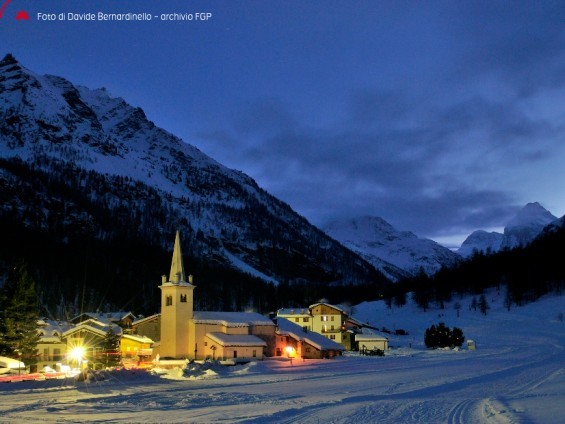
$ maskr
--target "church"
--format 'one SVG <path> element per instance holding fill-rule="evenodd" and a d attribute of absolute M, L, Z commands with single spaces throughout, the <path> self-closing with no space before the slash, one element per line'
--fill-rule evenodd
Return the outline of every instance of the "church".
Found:
<path fill-rule="evenodd" d="M 161 359 L 209 359 L 243 361 L 261 359 L 266 356 L 273 356 L 275 347 L 275 323 L 258 313 L 248 312 L 230 312 L 194 311 L 193 304 L 194 286 L 192 275 L 186 276 L 181 248 L 180 235 L 177 230 L 169 278 L 163 275 L 160 287 L 161 293 L 161 313 L 133 322 L 132 327 L 135 333 L 151 337 L 156 342 L 153 351 L 154 356 L 159 355 Z"/>

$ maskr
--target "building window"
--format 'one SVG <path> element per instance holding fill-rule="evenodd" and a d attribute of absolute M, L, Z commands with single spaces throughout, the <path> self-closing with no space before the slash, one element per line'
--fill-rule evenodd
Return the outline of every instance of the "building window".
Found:
<path fill-rule="evenodd" d="M 180 302 L 185 303 L 187 302 L 187 295 L 185 294 L 181 294 L 180 297 Z"/>
<path fill-rule="evenodd" d="M 204 344 L 204 346 L 208 346 L 207 341 L 205 341 Z"/>
<path fill-rule="evenodd" d="M 308 353 L 310 352 L 310 347 L 306 347 L 305 351 Z"/>
<path fill-rule="evenodd" d="M 53 351 L 53 360 L 56 361 L 60 361 L 61 359 L 61 350 L 58 348 L 54 348 Z"/>
<path fill-rule="evenodd" d="M 252 357 L 256 357 L 257 356 L 256 351 L 257 350 L 253 350 L 252 353 Z"/>
<path fill-rule="evenodd" d="M 327 325 L 323 325 L 322 327 L 322 331 L 323 333 L 327 332 Z"/>
<path fill-rule="evenodd" d="M 328 317 L 324 315 L 324 316 L 321 317 L 321 321 L 325 322 L 329 320 L 327 319 Z"/>
<path fill-rule="evenodd" d="M 330 339 L 335 340 L 335 335 L 330 335 Z"/>
<path fill-rule="evenodd" d="M 334 321 L 334 316 L 331 316 L 331 321 Z"/>
<path fill-rule="evenodd" d="M 172 296 L 167 296 L 166 299 L 166 306 L 171 306 L 172 304 Z"/>
<path fill-rule="evenodd" d="M 237 358 L 238 354 L 237 356 L 237 350 L 234 350 L 233 353 L 233 358 Z"/>
<path fill-rule="evenodd" d="M 299 322 L 299 318 L 295 318 L 295 322 Z"/>
<path fill-rule="evenodd" d="M 309 322 L 309 317 L 304 317 L 303 320 L 303 322 Z"/>

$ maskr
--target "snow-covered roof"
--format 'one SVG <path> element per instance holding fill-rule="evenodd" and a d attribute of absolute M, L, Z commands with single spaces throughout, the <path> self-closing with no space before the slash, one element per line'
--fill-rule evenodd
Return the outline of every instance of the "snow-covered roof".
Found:
<path fill-rule="evenodd" d="M 140 324 L 157 318 L 162 314 L 158 313 L 160 314 L 156 314 L 146 317 L 135 320 L 132 322 L 132 326 L 135 326 Z"/>
<path fill-rule="evenodd" d="M 277 316 L 294 315 L 301 315 L 310 316 L 310 312 L 308 308 L 282 308 L 277 311 Z"/>
<path fill-rule="evenodd" d="M 380 340 L 378 341 L 386 340 L 384 341 L 389 340 L 385 337 L 377 334 L 356 334 L 355 336 L 355 340 L 358 341 L 375 341 Z"/>
<path fill-rule="evenodd" d="M 278 328 L 277 333 L 280 335 L 287 335 L 298 341 L 303 341 L 315 347 L 320 350 L 337 350 L 344 351 L 345 349 L 342 345 L 318 333 L 310 331 L 306 332 L 304 330 L 301 326 L 295 324 L 284 318 L 278 318 L 277 321 Z"/>
<path fill-rule="evenodd" d="M 216 332 L 211 333 L 207 333 L 206 337 L 224 347 L 235 346 L 257 346 L 266 347 L 267 345 L 265 341 L 256 336 L 252 335 L 233 335 L 222 333 Z"/>
<path fill-rule="evenodd" d="M 117 322 L 123 320 L 129 316 L 133 319 L 135 319 L 135 315 L 130 312 L 119 311 L 117 312 L 84 312 L 71 320 L 72 322 L 79 321 L 90 318 L 106 323 L 113 322 Z"/>
<path fill-rule="evenodd" d="M 223 325 L 227 327 L 245 327 L 253 325 L 267 325 L 274 326 L 274 323 L 269 319 L 258 313 L 252 312 L 225 312 L 203 311 L 195 311 L 193 315 L 193 321 L 198 324 L 216 324 Z"/>
<path fill-rule="evenodd" d="M 73 327 L 73 324 L 67 322 L 52 320 L 44 318 L 37 320 L 37 325 L 41 328 L 38 328 L 38 333 L 41 337 L 40 342 L 55 342 L 59 341 L 58 337 L 62 335 L 66 331 Z"/>
<path fill-rule="evenodd" d="M 122 335 L 122 330 L 120 326 L 114 325 L 104 325 L 100 326 L 96 325 L 92 325 L 87 322 L 83 322 L 71 328 L 63 333 L 63 337 L 67 337 L 69 335 L 78 331 L 85 330 L 90 331 L 103 337 L 107 334 L 108 330 L 111 328 L 116 335 Z"/>
<path fill-rule="evenodd" d="M 317 303 L 312 305 L 311 306 L 310 304 L 309 309 L 312 309 L 319 305 L 324 306 L 326 306 L 337 310 L 342 313 L 346 315 L 348 315 L 347 313 L 342 307 L 334 305 L 327 303 Z"/>
<path fill-rule="evenodd" d="M 126 334 L 125 333 L 122 337 L 122 339 L 128 339 L 141 343 L 145 343 L 152 344 L 153 342 L 154 341 L 150 338 L 145 336 Z"/>
<path fill-rule="evenodd" d="M 355 318 L 352 316 L 348 316 L 347 318 L 347 322 L 350 322 L 355 325 L 360 326 L 360 327 L 364 325 L 360 320 Z"/>

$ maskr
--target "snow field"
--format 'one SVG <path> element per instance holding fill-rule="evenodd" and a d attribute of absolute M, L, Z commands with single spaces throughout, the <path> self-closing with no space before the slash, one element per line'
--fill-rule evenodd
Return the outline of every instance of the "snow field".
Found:
<path fill-rule="evenodd" d="M 353 353 L 331 360 L 269 359 L 259 362 L 229 367 L 210 366 L 161 371 L 158 375 L 140 371 L 111 371 L 101 380 L 78 382 L 70 379 L 15 383 L 1 385 L 0 421 L 7 422 L 111 422 L 162 422 L 331 423 L 372 422 L 410 423 L 561 423 L 565 413 L 565 324 L 557 319 L 558 312 L 565 310 L 564 297 L 547 297 L 538 302 L 506 311 L 502 306 L 502 297 L 493 290 L 487 297 L 491 306 L 487 316 L 467 310 L 472 298 L 454 299 L 444 311 L 435 309 L 424 313 L 410 303 L 405 308 L 388 310 L 383 302 L 365 303 L 357 306 L 356 316 L 379 327 L 402 328 L 410 332 L 408 336 L 391 337 L 391 344 L 400 348 L 390 350 L 384 358 L 359 356 Z M 476 351 L 427 350 L 423 348 L 423 329 L 442 318 L 450 328 L 455 325 L 463 329 L 465 336 L 478 342 Z M 458 319 L 452 305 L 456 300 L 463 305 Z"/>

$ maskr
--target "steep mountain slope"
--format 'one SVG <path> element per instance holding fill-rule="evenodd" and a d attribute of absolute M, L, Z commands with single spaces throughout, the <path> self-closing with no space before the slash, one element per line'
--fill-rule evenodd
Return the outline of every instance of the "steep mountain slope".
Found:
<path fill-rule="evenodd" d="M 335 221 L 324 227 L 325 232 L 358 253 L 392 279 L 396 280 L 402 277 L 416 275 L 422 270 L 427 274 L 432 274 L 436 272 L 443 266 L 454 266 L 459 260 L 459 256 L 448 249 L 431 240 L 419 238 L 411 232 L 397 230 L 383 219 L 378 217 L 363 217 L 345 221 Z"/>
<path fill-rule="evenodd" d="M 244 273 L 268 282 L 309 283 L 329 285 L 387 284 L 386 278 L 360 257 L 340 245 L 310 224 L 287 205 L 265 192 L 251 178 L 240 172 L 229 169 L 149 121 L 142 110 L 128 105 L 123 99 L 111 97 L 104 89 L 95 90 L 79 87 L 60 77 L 36 75 L 8 54 L 0 64 L 0 222 L 10 231 L 17 227 L 33 238 L 40 234 L 55 243 L 70 245 L 82 239 L 112 243 L 118 240 L 137 240 L 142 244 L 169 250 L 173 231 L 179 227 L 183 235 L 184 248 L 193 263 L 206 262 L 235 272 L 228 280 L 238 279 Z M 8 241 L 4 238 L 3 251 L 10 252 Z"/>
<path fill-rule="evenodd" d="M 458 252 L 461 256 L 468 257 L 475 252 L 496 252 L 506 248 L 510 249 L 520 246 L 525 246 L 532 242 L 542 231 L 546 226 L 558 219 L 538 203 L 535 202 L 526 204 L 507 225 L 504 229 L 504 234 L 494 232 L 490 233 L 481 230 L 473 232 L 463 243 Z"/>

